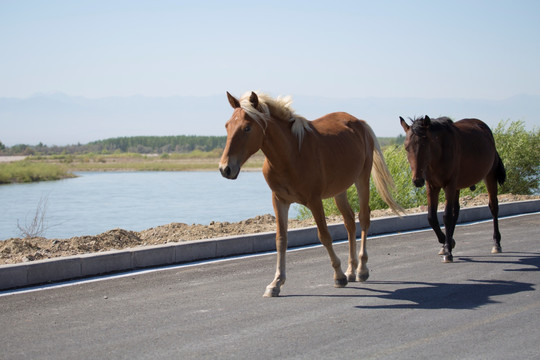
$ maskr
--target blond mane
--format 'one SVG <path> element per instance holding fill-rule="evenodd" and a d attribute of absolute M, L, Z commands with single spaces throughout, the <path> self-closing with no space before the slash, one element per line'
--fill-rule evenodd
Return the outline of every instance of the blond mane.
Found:
<path fill-rule="evenodd" d="M 259 107 L 255 108 L 250 101 L 251 92 L 246 92 L 239 100 L 241 106 L 244 111 L 262 127 L 264 132 L 268 126 L 268 122 L 274 118 L 283 121 L 287 121 L 292 123 L 291 132 L 298 138 L 300 148 L 306 131 L 310 131 L 312 130 L 307 119 L 295 113 L 294 109 L 291 107 L 292 101 L 292 96 L 287 96 L 283 97 L 279 96 L 275 99 L 266 94 L 262 93 L 256 92 L 259 100 Z"/>

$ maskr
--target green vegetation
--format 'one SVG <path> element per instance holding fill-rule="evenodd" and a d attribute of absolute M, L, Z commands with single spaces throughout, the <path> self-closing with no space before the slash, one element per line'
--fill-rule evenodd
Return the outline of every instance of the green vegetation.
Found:
<path fill-rule="evenodd" d="M 188 153 L 194 151 L 210 152 L 216 149 L 223 149 L 226 142 L 226 136 L 190 136 L 183 135 L 179 136 L 148 136 L 120 137 L 96 141 L 83 145 L 82 144 L 62 146 L 48 146 L 41 143 L 35 146 L 23 144 L 16 145 L 8 148 L 0 146 L 0 154 L 5 155 L 63 155 L 86 154 L 109 154 L 128 153 L 151 154 L 174 153 Z"/>
<path fill-rule="evenodd" d="M 183 154 L 178 153 L 145 155 L 134 153 L 102 154 L 89 153 L 91 154 L 71 155 L 30 156 L 25 160 L 16 162 L 0 164 L 0 183 L 23 182 L 59 179 L 72 176 L 70 172 L 81 171 L 205 171 L 217 171 L 221 152 L 220 148 L 210 152 L 195 151 Z M 245 169 L 261 169 L 265 156 L 260 152 L 251 157 L 244 166 Z"/>
<path fill-rule="evenodd" d="M 217 137 L 215 136 L 183 136 L 147 136 L 125 137 L 115 138 L 97 141 L 88 144 L 88 146 L 97 146 L 107 151 L 112 152 L 119 150 L 122 152 L 151 153 L 184 153 L 196 150 L 207 152 L 219 148 L 225 148 L 226 136 Z"/>
<path fill-rule="evenodd" d="M 507 178 L 503 186 L 499 186 L 499 193 L 526 194 L 538 194 L 540 190 L 540 130 L 536 129 L 528 133 L 522 121 L 509 122 L 503 121 L 493 130 L 496 146 L 506 168 Z M 396 187 L 392 194 L 398 203 L 404 208 L 411 208 L 427 204 L 425 186 L 419 189 L 414 187 L 411 180 L 411 171 L 407 160 L 406 153 L 402 145 L 389 145 L 384 150 L 384 156 Z M 370 206 L 371 210 L 388 208 L 376 190 L 372 181 L 370 187 Z M 358 212 L 359 207 L 356 189 L 353 185 L 347 192 L 348 199 L 354 211 Z M 469 189 L 461 190 L 461 196 L 475 196 L 487 192 L 485 185 L 481 181 L 474 192 Z M 326 215 L 340 214 L 332 198 L 323 201 Z M 306 208 L 300 208 L 300 217 L 304 218 L 311 217 L 310 211 Z M 441 191 L 440 202 L 444 201 L 444 195 Z"/>
<path fill-rule="evenodd" d="M 65 167 L 58 164 L 38 163 L 31 162 L 31 161 L 24 160 L 10 163 L 0 163 L 0 184 L 5 184 L 15 182 L 30 182 L 39 181 L 56 180 L 75 176 L 70 174 Z"/>
<path fill-rule="evenodd" d="M 540 129 L 535 129 L 530 132 L 526 132 L 524 121 L 516 121 L 508 123 L 508 121 L 501 121 L 493 132 L 498 150 L 506 169 L 507 175 L 507 180 L 500 188 L 500 193 L 529 194 L 536 194 L 540 193 Z"/>

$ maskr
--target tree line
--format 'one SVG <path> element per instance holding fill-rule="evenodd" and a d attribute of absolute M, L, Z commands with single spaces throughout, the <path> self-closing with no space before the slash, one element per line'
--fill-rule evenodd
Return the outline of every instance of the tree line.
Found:
<path fill-rule="evenodd" d="M 48 146 L 41 143 L 34 145 L 21 144 L 8 147 L 4 145 L 0 142 L 0 155 L 48 155 L 71 154 L 104 153 L 136 153 L 145 154 L 156 153 L 160 154 L 165 153 L 187 153 L 196 150 L 208 152 L 217 149 L 224 148 L 226 141 L 226 136 L 203 136 L 179 135 L 177 136 L 145 136 L 123 137 L 112 138 L 91 142 L 87 144 L 81 144 L 61 146 Z"/>

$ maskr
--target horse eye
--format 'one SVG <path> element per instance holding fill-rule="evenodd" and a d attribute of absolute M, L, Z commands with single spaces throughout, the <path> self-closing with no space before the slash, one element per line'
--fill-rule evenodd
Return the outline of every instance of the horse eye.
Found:
<path fill-rule="evenodd" d="M 244 132 L 249 132 L 251 129 L 252 128 L 248 125 L 244 128 Z"/>

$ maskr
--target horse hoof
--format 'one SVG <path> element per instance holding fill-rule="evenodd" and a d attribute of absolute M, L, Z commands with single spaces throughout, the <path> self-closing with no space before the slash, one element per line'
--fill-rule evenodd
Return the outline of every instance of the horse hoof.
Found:
<path fill-rule="evenodd" d="M 443 245 L 440 250 L 438 254 L 439 255 L 443 255 L 445 254 L 444 245 Z M 456 244 L 455 240 L 453 239 L 451 239 L 451 249 L 455 249 L 454 248 Z"/>
<path fill-rule="evenodd" d="M 278 287 L 267 287 L 264 294 L 263 293 L 263 297 L 268 297 L 266 298 L 273 297 L 278 297 L 280 292 L 280 288 Z"/>
<path fill-rule="evenodd" d="M 361 282 L 365 282 L 369 277 L 369 270 L 366 271 L 362 273 L 358 273 L 357 276 L 357 281 Z"/>
<path fill-rule="evenodd" d="M 500 253 L 502 252 L 502 248 L 499 246 L 493 246 L 492 250 L 491 251 L 492 254 Z"/>
<path fill-rule="evenodd" d="M 346 277 L 345 278 L 339 279 L 335 279 L 334 287 L 338 288 L 342 288 L 346 286 L 348 283 L 348 281 Z"/>
<path fill-rule="evenodd" d="M 356 275 L 353 273 L 349 273 L 347 274 L 346 272 L 347 281 L 350 282 L 355 282 L 356 280 Z"/>
<path fill-rule="evenodd" d="M 443 259 L 442 262 L 445 263 L 453 263 L 453 255 L 449 254 L 447 255 L 443 255 Z"/>

